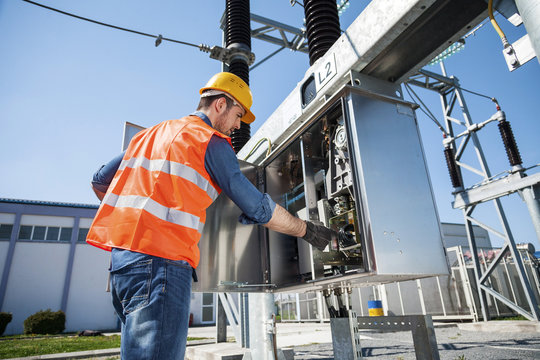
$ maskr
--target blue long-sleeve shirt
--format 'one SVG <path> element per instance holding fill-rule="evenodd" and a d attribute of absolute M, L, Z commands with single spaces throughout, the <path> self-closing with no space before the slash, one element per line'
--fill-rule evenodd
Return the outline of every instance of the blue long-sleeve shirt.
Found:
<path fill-rule="evenodd" d="M 232 148 L 226 139 L 215 135 L 210 139 L 205 156 L 205 167 L 208 173 L 225 193 L 243 212 L 238 220 L 245 224 L 266 224 L 271 218 L 276 205 L 269 195 L 261 193 L 240 171 L 237 158 Z M 102 192 L 106 192 L 122 160 L 124 153 L 121 153 L 103 166 L 94 174 L 92 184 L 96 189 Z M 200 117 L 207 125 L 212 126 L 210 119 L 202 112 L 197 111 L 191 114 Z"/>

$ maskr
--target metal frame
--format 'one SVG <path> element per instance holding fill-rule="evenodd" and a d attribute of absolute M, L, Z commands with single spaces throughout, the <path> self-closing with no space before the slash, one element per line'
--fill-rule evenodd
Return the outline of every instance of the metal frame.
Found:
<path fill-rule="evenodd" d="M 251 37 L 268 42 L 272 43 L 276 45 L 296 51 L 299 51 L 304 53 L 308 53 L 308 45 L 305 30 L 288 25 L 282 23 L 262 16 L 251 13 L 250 16 L 252 23 L 260 24 L 261 26 L 257 28 L 252 27 L 251 33 Z M 276 31 L 280 36 L 274 36 Z M 292 36 L 290 40 L 287 35 Z"/>
<path fill-rule="evenodd" d="M 540 320 L 540 311 L 524 269 L 522 260 L 517 248 L 499 197 L 518 191 L 524 196 L 524 189 L 537 186 L 540 182 L 540 174 L 526 175 L 525 170 L 520 166 L 514 166 L 511 172 L 505 177 L 496 179 L 491 173 L 483 150 L 476 132 L 488 123 L 499 119 L 502 113 L 499 111 L 487 121 L 479 124 L 473 123 L 458 80 L 454 77 L 447 77 L 443 66 L 443 75 L 436 74 L 422 69 L 404 85 L 419 99 L 418 95 L 413 91 L 410 85 L 414 85 L 439 93 L 444 113 L 444 130 L 438 121 L 432 117 L 446 136 L 444 143 L 454 149 L 455 158 L 460 178 L 462 168 L 482 177 L 482 182 L 468 189 L 455 188 L 455 200 L 452 206 L 463 210 L 469 244 L 473 258 L 475 274 L 484 322 L 490 319 L 485 296 L 489 294 L 509 307 L 531 320 Z M 497 292 L 489 282 L 489 278 L 495 268 L 508 252 L 513 257 L 518 273 L 530 310 L 528 311 L 509 299 Z M 473 223 L 496 235 L 504 240 L 504 244 L 498 256 L 487 269 L 482 269 L 472 228 Z M 472 216 L 477 205 L 492 200 L 503 231 L 496 230 Z M 464 163 L 461 159 L 467 146 L 474 148 L 480 169 Z M 462 109 L 463 122 L 452 116 L 456 103 Z M 465 131 L 455 136 L 454 130 L 457 126 L 465 127 Z M 530 210 L 533 222 L 538 221 L 534 212 Z M 462 136 L 461 142 L 458 147 L 456 140 Z M 525 184 L 522 179 L 527 179 Z"/>
<path fill-rule="evenodd" d="M 357 329 L 362 329 L 386 331 L 403 331 L 410 330 L 412 333 L 416 359 L 427 360 L 436 360 L 440 359 L 433 323 L 430 315 L 410 315 L 408 316 L 388 316 L 376 317 L 362 316 L 358 317 Z"/>

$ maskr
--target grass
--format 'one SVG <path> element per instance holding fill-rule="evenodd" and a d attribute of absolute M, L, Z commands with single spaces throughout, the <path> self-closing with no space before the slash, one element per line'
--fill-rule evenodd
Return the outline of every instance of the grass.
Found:
<path fill-rule="evenodd" d="M 120 335 L 88 337 L 73 336 L 69 336 L 23 337 L 16 337 L 2 338 L 0 341 L 0 359 L 41 355 L 59 353 L 81 351 L 101 349 L 116 348 L 120 347 Z"/>
<path fill-rule="evenodd" d="M 69 335 L 64 334 L 62 335 L 30 336 L 26 335 L 10 336 L 0 337 L 0 359 L 5 359 L 19 357 L 35 356 L 49 354 L 114 348 L 120 348 L 120 335 L 87 337 L 79 337 L 73 334 Z M 188 338 L 188 341 L 204 339 L 205 338 Z"/>

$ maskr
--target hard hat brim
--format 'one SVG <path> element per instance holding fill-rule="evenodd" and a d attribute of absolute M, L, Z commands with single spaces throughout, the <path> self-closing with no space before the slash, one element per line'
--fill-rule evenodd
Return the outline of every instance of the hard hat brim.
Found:
<path fill-rule="evenodd" d="M 244 109 L 246 110 L 246 114 L 243 116 L 241 120 L 245 123 L 247 124 L 251 124 L 255 119 L 255 117 L 253 113 L 248 109 Z"/>

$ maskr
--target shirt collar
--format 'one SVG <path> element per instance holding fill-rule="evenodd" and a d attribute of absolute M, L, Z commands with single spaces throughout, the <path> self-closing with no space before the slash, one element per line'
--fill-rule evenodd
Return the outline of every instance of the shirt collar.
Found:
<path fill-rule="evenodd" d="M 196 116 L 200 118 L 208 125 L 213 128 L 212 124 L 210 120 L 207 115 L 200 111 L 196 111 L 190 114 Z"/>

